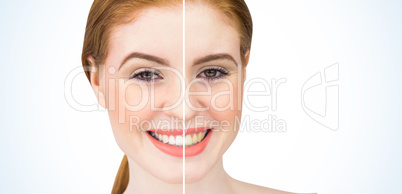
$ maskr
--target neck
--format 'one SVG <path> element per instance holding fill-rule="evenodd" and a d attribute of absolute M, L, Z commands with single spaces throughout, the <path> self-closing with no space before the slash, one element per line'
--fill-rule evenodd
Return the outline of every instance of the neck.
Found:
<path fill-rule="evenodd" d="M 183 193 L 183 184 L 173 184 L 167 183 L 155 177 L 149 173 L 140 166 L 134 161 L 128 158 L 129 168 L 129 172 L 130 176 L 128 185 L 124 193 L 126 194 L 145 193 Z M 193 183 L 189 183 L 185 185 L 185 193 L 207 193 L 211 194 L 218 193 L 230 193 L 232 190 L 231 184 L 232 178 L 224 171 L 222 159 L 220 159 L 214 166 L 202 179 L 198 181 Z"/>

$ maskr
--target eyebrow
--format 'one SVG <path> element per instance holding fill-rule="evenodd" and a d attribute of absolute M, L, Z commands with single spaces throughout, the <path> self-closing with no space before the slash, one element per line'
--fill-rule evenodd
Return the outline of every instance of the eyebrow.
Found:
<path fill-rule="evenodd" d="M 208 55 L 204 57 L 200 58 L 196 60 L 195 61 L 193 65 L 196 66 L 194 65 L 199 65 L 203 63 L 206 63 L 212 61 L 225 59 L 230 60 L 234 62 L 236 66 L 238 66 L 237 62 L 235 60 L 231 55 L 224 53 L 222 54 L 216 54 Z"/>
<path fill-rule="evenodd" d="M 154 62 L 162 65 L 169 66 L 169 62 L 166 60 L 165 59 L 150 55 L 142 53 L 136 52 L 134 52 L 130 54 L 124 59 L 119 67 L 119 71 L 123 65 L 128 61 L 131 59 L 136 58 L 142 59 Z"/>

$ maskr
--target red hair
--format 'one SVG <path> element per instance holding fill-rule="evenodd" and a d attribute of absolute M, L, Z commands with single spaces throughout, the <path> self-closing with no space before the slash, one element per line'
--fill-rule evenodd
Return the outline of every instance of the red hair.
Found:
<path fill-rule="evenodd" d="M 88 16 L 85 32 L 82 55 L 81 60 L 88 80 L 90 80 L 89 68 L 90 64 L 87 57 L 92 56 L 95 60 L 95 67 L 99 67 L 99 65 L 104 63 L 108 53 L 108 44 L 111 31 L 115 26 L 133 21 L 141 10 L 151 7 L 177 6 L 182 5 L 183 0 L 94 0 Z M 247 6 L 244 0 L 185 0 L 189 3 L 208 5 L 224 14 L 235 26 L 239 33 L 241 42 L 240 49 L 242 64 L 246 66 L 246 56 L 250 50 L 252 37 L 253 28 L 251 15 Z M 116 176 L 112 191 L 112 194 L 119 194 L 123 193 L 127 186 L 129 179 L 129 168 L 126 154 L 124 156 Z"/>

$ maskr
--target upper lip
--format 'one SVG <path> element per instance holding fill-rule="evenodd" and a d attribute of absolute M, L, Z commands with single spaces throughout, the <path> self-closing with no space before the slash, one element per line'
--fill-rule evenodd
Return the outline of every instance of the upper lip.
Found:
<path fill-rule="evenodd" d="M 185 135 L 197 133 L 206 131 L 207 130 L 212 128 L 208 127 L 197 127 L 195 128 L 189 128 L 184 130 L 182 129 L 151 129 L 147 131 L 150 131 L 155 132 L 162 135 L 166 135 L 170 136 L 171 135 L 175 136 L 179 135 L 183 135 L 183 130 L 185 134 Z"/>

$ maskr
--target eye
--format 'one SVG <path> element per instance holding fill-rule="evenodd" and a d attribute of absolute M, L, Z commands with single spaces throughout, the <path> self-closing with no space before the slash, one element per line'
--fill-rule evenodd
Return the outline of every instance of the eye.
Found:
<path fill-rule="evenodd" d="M 197 75 L 197 78 L 201 78 L 206 79 L 209 81 L 222 78 L 223 77 L 228 75 L 228 71 L 225 69 L 221 67 L 209 67 L 201 72 L 201 73 Z"/>
<path fill-rule="evenodd" d="M 150 82 L 154 82 L 160 79 L 163 79 L 163 77 L 161 77 L 159 73 L 154 70 L 150 69 L 144 69 L 146 70 L 141 70 L 137 72 L 134 73 L 132 77 L 134 79 L 136 79 L 140 81 Z"/>

